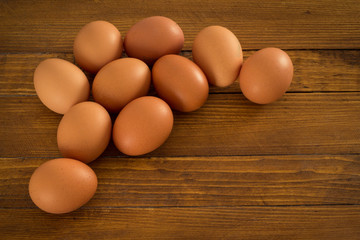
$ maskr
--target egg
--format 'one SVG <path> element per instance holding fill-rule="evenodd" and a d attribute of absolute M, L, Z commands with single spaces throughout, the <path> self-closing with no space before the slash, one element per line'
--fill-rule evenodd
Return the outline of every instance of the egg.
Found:
<path fill-rule="evenodd" d="M 243 60 L 243 55 L 240 43 L 235 35 L 231 31 L 224 27 L 220 26 L 209 26 L 200 31 L 195 38 L 192 48 L 192 54 L 194 62 L 203 70 L 210 84 L 219 87 L 225 87 L 230 85 L 237 79 Z"/>
<path fill-rule="evenodd" d="M 186 112 L 195 111 L 203 105 L 207 99 L 209 91 L 208 83 L 206 77 L 200 68 L 190 60 L 182 56 L 170 54 L 172 55 L 165 55 L 156 61 L 152 69 L 152 74 L 153 84 L 159 96 L 169 104 L 171 108 L 175 109 L 182 112 Z"/>
<path fill-rule="evenodd" d="M 293 65 L 291 60 L 287 53 L 280 49 L 276 48 L 265 48 L 256 52 L 245 61 L 242 67 L 239 77 L 239 82 L 241 90 L 245 97 L 254 103 L 263 104 L 267 104 L 275 101 L 282 97 L 289 87 L 293 77 Z"/>
<path fill-rule="evenodd" d="M 56 113 L 63 114 L 69 110 L 74 105 L 80 102 L 86 101 L 89 97 L 90 91 L 90 85 L 86 76 L 77 66 L 65 60 L 57 58 L 52 58 L 42 61 L 35 70 L 33 80 L 35 90 L 41 102 L 48 108 Z"/>
<path fill-rule="evenodd" d="M 92 198 L 96 191 L 98 182 L 95 172 L 87 165 L 77 160 L 66 158 L 60 158 L 47 161 L 38 167 L 31 176 L 29 184 L 29 193 L 31 198 L 35 205 L 44 211 L 49 213 L 60 214 L 72 212 L 85 204 Z"/>
<path fill-rule="evenodd" d="M 162 16 L 153 16 L 141 20 L 133 25 L 126 34 L 124 41 L 124 47 L 128 56 L 143 60 L 147 64 L 151 65 L 160 57 L 167 54 L 178 54 L 182 49 L 184 42 L 184 35 L 182 30 L 178 24 L 169 18 Z"/>
<path fill-rule="evenodd" d="M 146 95 L 149 89 L 151 81 L 151 73 L 149 67 L 141 60 L 133 58 L 123 58 L 111 62 L 106 65 L 99 71 L 95 77 L 92 88 L 92 93 L 95 101 L 99 103 L 111 112 L 118 112 L 128 103 L 136 98 Z"/>
<path fill-rule="evenodd" d="M 151 96 L 146 96 L 135 99 L 124 107 L 116 118 L 113 128 L 113 141 L 116 147 L 124 154 L 134 156 L 148 153 L 158 148 L 166 141 L 170 134 L 173 126 L 173 115 L 171 109 L 168 104 L 159 98 Z"/>
<path fill-rule="evenodd" d="M 112 126 L 111 119 L 106 109 L 97 103 L 88 101 L 80 103 L 74 106 L 66 113 L 64 115 L 59 124 L 57 132 L 57 141 L 58 147 L 63 157 L 71 158 L 79 160 L 85 163 L 89 163 L 99 157 L 106 148 L 111 138 L 111 130 Z"/>
<path fill-rule="evenodd" d="M 85 25 L 78 33 L 76 37 L 74 42 L 73 51 L 75 59 L 79 66 L 88 71 L 92 73 L 96 73 L 99 69 L 108 63 L 116 59 L 121 57 L 123 49 L 123 43 L 122 39 L 121 34 L 117 28 L 112 24 L 106 21 L 94 21 Z"/>

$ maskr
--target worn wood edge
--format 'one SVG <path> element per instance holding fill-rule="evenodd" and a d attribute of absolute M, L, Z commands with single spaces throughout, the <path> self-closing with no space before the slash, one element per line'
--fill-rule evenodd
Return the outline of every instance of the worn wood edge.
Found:
<path fill-rule="evenodd" d="M 360 51 L 354 50 L 285 50 L 293 61 L 294 67 L 294 77 L 291 85 L 287 92 L 333 92 L 360 91 L 360 86 L 358 83 L 360 76 L 360 63 L 358 60 L 360 57 Z M 35 53 L 33 54 L 4 54 L 0 55 L 0 96 L 8 96 L 25 95 L 30 96 L 36 94 L 33 84 L 33 73 L 37 65 L 43 60 L 55 57 L 67 60 L 76 64 L 72 54 L 56 53 Z M 225 88 L 221 88 L 213 86 L 210 87 L 210 93 L 241 93 L 237 79 L 231 86 Z M 192 52 L 183 51 L 180 55 L 192 59 Z M 244 56 L 245 60 L 256 51 L 244 51 Z M 91 84 L 95 75 L 86 73 Z M 150 88 L 149 95 L 155 94 L 154 88 Z"/>
<path fill-rule="evenodd" d="M 354 240 L 360 235 L 360 206 L 308 206 L 306 207 L 242 207 L 220 208 L 157 208 L 95 209 L 90 211 L 86 209 L 63 215 L 50 215 L 35 209 L 0 209 L 0 234 L 7 239 L 22 239 L 26 238 L 49 239 L 69 238 L 74 239 L 185 239 L 281 239 Z"/>
<path fill-rule="evenodd" d="M 287 156 L 243 156 L 221 157 L 173 157 L 131 158 L 115 158 L 103 157 L 89 164 L 98 176 L 98 189 L 94 197 L 84 208 L 89 209 L 103 208 L 144 207 L 191 207 L 274 206 L 345 205 L 360 205 L 360 155 L 289 155 Z M 43 163 L 51 159 L 41 158 L 0 158 L 0 191 L 2 195 L 0 202 L 0 208 L 36 208 L 30 199 L 27 188 L 30 177 L 34 170 Z"/>
<path fill-rule="evenodd" d="M 174 112 L 174 128 L 166 142 L 158 149 L 143 157 L 157 156 L 161 157 L 170 156 L 268 155 L 309 154 L 359 154 L 360 134 L 359 125 L 360 95 L 356 93 L 288 93 L 280 100 L 270 105 L 257 105 L 250 102 L 241 95 L 231 94 L 211 94 L 203 107 L 193 113 L 186 113 Z M 0 151 L 3 157 L 55 157 L 60 156 L 56 141 L 56 129 L 62 116 L 52 112 L 45 107 L 36 96 L 18 96 L 16 97 L 1 97 L 0 122 Z M 124 156 L 114 146 L 111 142 L 102 156 Z"/>

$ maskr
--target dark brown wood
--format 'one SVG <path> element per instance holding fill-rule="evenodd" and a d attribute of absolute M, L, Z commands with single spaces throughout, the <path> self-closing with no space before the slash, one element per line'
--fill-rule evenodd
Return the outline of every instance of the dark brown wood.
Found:
<path fill-rule="evenodd" d="M 74 63 L 74 59 L 72 54 L 38 54 L 0 54 L 0 96 L 12 95 L 36 95 L 35 88 L 34 90 L 33 75 L 35 70 L 38 64 L 42 61 L 48 58 L 60 58 Z"/>
<path fill-rule="evenodd" d="M 268 0 L 248 1 L 244 0 L 216 1 L 189 0 L 185 1 L 170 0 L 148 1 L 135 0 L 113 1 L 108 0 L 90 1 L 39 1 L 13 0 L 11 1 L 2 1 L 0 7 L 1 24 L 0 29 L 0 52 L 71 52 L 74 39 L 80 28 L 90 21 L 102 19 L 112 22 L 124 36 L 132 25 L 143 18 L 154 15 L 164 15 L 176 21 L 183 30 L 186 39 L 184 49 L 190 50 L 195 36 L 203 28 L 210 25 L 221 25 L 230 29 L 238 37 L 244 49 L 256 49 L 271 46 L 287 49 L 327 49 L 331 48 L 342 49 L 359 49 L 360 43 L 360 24 L 359 19 L 360 5 L 358 0 L 336 1 L 328 0 L 284 1 Z"/>
<path fill-rule="evenodd" d="M 351 156 L 340 156 L 287 155 L 279 156 L 192 157 L 162 158 L 101 158 L 90 164 L 98 177 L 99 187 L 94 197 L 84 208 L 147 207 L 216 206 L 220 207 L 257 206 L 274 206 L 336 204 L 360 204 L 360 159 L 359 155 Z M 6 208 L 36 208 L 28 196 L 28 183 L 31 175 L 38 166 L 49 159 L 45 158 L 1 158 L 0 163 L 0 191 L 3 195 L 0 199 L 0 206 Z"/>
<path fill-rule="evenodd" d="M 288 93 L 281 100 L 269 105 L 257 105 L 250 102 L 240 94 L 211 94 L 205 105 L 196 112 L 188 113 L 174 112 L 175 121 L 173 130 L 167 141 L 160 148 L 144 156 L 216 156 L 239 155 L 298 154 L 358 154 L 360 147 L 360 93 Z M 57 148 L 56 133 L 61 116 L 47 109 L 36 96 L 12 97 L 0 97 L 1 112 L 0 133 L 0 151 L 3 157 L 61 157 Z M 103 156 L 123 156 L 111 143 Z"/>
<path fill-rule="evenodd" d="M 199 207 L 183 208 L 122 208 L 82 209 L 73 213 L 59 216 L 47 214 L 35 209 L 0 209 L 0 231 L 4 239 L 85 239 L 181 239 L 185 240 L 192 239 L 227 239 L 248 239 L 252 240 L 265 239 L 297 240 L 304 239 L 329 240 L 354 240 L 360 237 L 360 206 L 356 206 L 306 206 L 284 207 L 250 207 L 228 208 Z"/>
<path fill-rule="evenodd" d="M 48 1 L 5 0 L 0 3 L 0 239 L 250 239 L 302 239 L 351 240 L 360 239 L 360 5 L 358 0 L 252 1 L 238 0 L 220 1 L 184 0 L 142 1 L 138 0 Z M 173 132 L 165 144 L 152 153 L 137 157 L 125 157 L 111 143 L 102 156 L 90 164 L 98 176 L 99 184 L 96 194 L 85 206 L 72 213 L 61 215 L 45 214 L 33 204 L 28 194 L 28 182 L 33 171 L 43 162 L 60 156 L 56 142 L 56 132 L 61 116 L 50 111 L 37 98 L 33 85 L 33 72 L 40 61 L 54 56 L 73 62 L 72 46 L 75 35 L 84 24 L 99 19 L 110 21 L 125 35 L 130 26 L 146 16 L 162 15 L 172 18 L 182 27 L 185 35 L 185 45 L 181 54 L 191 59 L 191 47 L 195 36 L 204 26 L 221 25 L 233 31 L 243 45 L 245 59 L 258 49 L 266 47 L 279 47 L 286 50 L 294 64 L 294 78 L 288 93 L 280 100 L 272 104 L 262 106 L 250 103 L 241 93 L 237 82 L 226 88 L 211 87 L 209 99 L 200 110 L 190 113 L 174 112 L 175 122 Z M 87 74 L 91 83 L 94 76 Z M 152 88 L 149 94 L 155 95 Z"/>
<path fill-rule="evenodd" d="M 293 80 L 288 92 L 302 92 L 325 91 L 360 91 L 360 86 L 359 82 L 360 76 L 360 52 L 352 50 L 313 50 L 309 51 L 295 50 L 286 50 L 291 58 L 295 67 L 294 76 Z M 55 57 L 64 59 L 69 61 L 75 63 L 74 59 L 72 54 L 52 53 L 44 54 L 8 54 L 0 55 L 0 89 L 0 96 L 15 95 L 36 95 L 33 83 L 33 74 L 36 67 L 42 60 Z M 210 87 L 210 93 L 219 93 L 240 92 L 238 80 L 232 85 L 226 88 Z M 245 59 L 254 53 L 254 51 L 244 51 L 244 57 Z M 182 55 L 191 59 L 191 52 L 182 52 Z M 94 75 L 87 74 L 91 82 Z"/>

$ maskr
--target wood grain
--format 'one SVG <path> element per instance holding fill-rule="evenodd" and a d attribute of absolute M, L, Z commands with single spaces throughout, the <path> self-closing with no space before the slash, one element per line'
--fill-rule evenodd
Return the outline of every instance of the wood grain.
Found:
<path fill-rule="evenodd" d="M 308 51 L 292 50 L 288 50 L 287 52 L 291 58 L 295 67 L 294 76 L 291 86 L 288 92 L 308 92 L 321 91 L 325 92 L 334 91 L 360 91 L 360 52 L 352 50 L 312 50 Z M 74 59 L 72 54 L 55 53 L 35 54 L 6 54 L 0 55 L 0 96 L 17 95 L 36 95 L 33 84 L 33 74 L 36 67 L 42 60 L 55 57 L 64 59 L 69 61 L 75 63 Z M 226 88 L 210 87 L 210 93 L 218 93 L 241 92 L 237 80 L 234 84 Z M 254 53 L 254 51 L 244 51 L 244 55 L 245 59 Z M 182 55 L 191 59 L 191 52 L 182 52 Z M 90 74 L 88 74 L 91 83 L 94 76 Z"/>
<path fill-rule="evenodd" d="M 174 112 L 175 121 L 173 130 L 170 136 L 162 147 L 144 156 L 216 156 L 239 155 L 300 154 L 359 154 L 360 146 L 360 93 L 288 93 L 281 100 L 269 105 L 257 105 L 250 102 L 240 94 L 211 94 L 205 105 L 196 112 L 188 113 Z M 61 116 L 47 109 L 36 96 L 13 97 L 0 97 L 0 150 L 2 157 L 60 157 L 56 141 L 56 132 Z M 103 156 L 123 156 L 111 143 Z"/>
<path fill-rule="evenodd" d="M 251 1 L 239 0 L 188 0 L 180 1 L 170 0 L 148 1 L 136 0 L 50 1 L 2 0 L 0 6 L 0 239 L 251 239 L 360 240 L 360 5 L 358 0 Z M 154 152 L 140 157 L 127 157 L 120 153 L 111 142 L 102 156 L 90 164 L 98 176 L 99 184 L 96 194 L 85 206 L 72 213 L 61 215 L 45 214 L 33 204 L 28 194 L 28 182 L 33 171 L 43 162 L 60 156 L 56 142 L 56 132 L 61 116 L 50 111 L 37 98 L 33 86 L 33 73 L 40 60 L 52 57 L 59 57 L 73 62 L 72 45 L 76 34 L 83 25 L 94 20 L 106 20 L 112 22 L 124 36 L 131 25 L 143 18 L 155 15 L 164 15 L 176 21 L 184 31 L 185 43 L 181 55 L 191 59 L 191 47 L 196 34 L 204 27 L 210 25 L 222 25 L 233 31 L 243 45 L 245 59 L 258 49 L 266 47 L 278 47 L 286 50 L 294 64 L 294 80 L 288 92 L 280 101 L 264 106 L 249 103 L 241 93 L 237 82 L 226 88 L 211 87 L 209 99 L 200 110 L 190 113 L 174 112 L 175 120 L 174 129 L 166 143 Z M 157 94 L 151 88 L 150 95 Z M 91 83 L 92 74 L 87 74 Z"/>
<path fill-rule="evenodd" d="M 0 10 L 0 52 L 71 52 L 74 38 L 81 27 L 90 21 L 102 19 L 112 22 L 124 36 L 132 25 L 143 18 L 154 15 L 164 15 L 176 21 L 183 30 L 186 39 L 184 49 L 190 50 L 195 36 L 203 27 L 211 25 L 222 25 L 233 31 L 240 41 L 244 49 L 256 49 L 271 46 L 287 49 L 359 49 L 360 45 L 360 5 L 357 0 L 337 1 L 328 0 L 284 1 L 267 0 L 257 1 L 234 0 L 226 1 L 212 1 L 192 0 L 180 1 L 172 0 L 148 1 L 134 0 L 114 1 L 108 0 L 86 1 L 40 1 L 12 0 L 10 1 L 1 1 Z"/>
<path fill-rule="evenodd" d="M 356 155 L 340 156 L 286 155 L 284 156 L 245 156 L 223 157 L 199 157 L 125 158 L 101 158 L 90 164 L 98 177 L 98 189 L 93 199 L 83 208 L 142 207 L 191 207 L 198 206 L 202 207 L 211 206 L 225 207 L 244 206 L 278 206 L 301 205 L 360 204 L 360 157 Z M 45 158 L 0 158 L 0 206 L 4 208 L 36 208 L 28 194 L 28 183 L 31 175 L 38 166 L 49 159 Z"/>
<path fill-rule="evenodd" d="M 46 214 L 36 209 L 0 209 L 0 231 L 5 239 L 90 239 L 194 239 L 247 239 L 252 240 L 265 239 L 269 240 L 290 239 L 295 240 L 306 239 L 329 240 L 354 240 L 360 238 L 360 206 L 299 206 L 297 207 L 273 207 L 207 208 L 111 208 L 95 209 L 91 211 L 84 209 L 62 216 Z M 14 226 L 13 222 L 19 223 Z"/>

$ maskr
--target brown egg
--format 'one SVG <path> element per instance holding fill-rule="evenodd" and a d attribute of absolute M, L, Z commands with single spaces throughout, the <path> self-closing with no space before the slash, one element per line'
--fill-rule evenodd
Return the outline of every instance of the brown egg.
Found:
<path fill-rule="evenodd" d="M 194 41 L 192 49 L 193 60 L 204 72 L 209 82 L 213 85 L 220 87 L 225 87 L 230 85 L 237 79 L 243 60 L 242 48 L 236 36 L 228 29 L 220 26 L 209 26 L 199 32 Z"/>
<path fill-rule="evenodd" d="M 109 142 L 111 135 L 111 120 L 108 113 L 100 104 L 93 102 L 82 102 L 72 107 L 62 118 L 58 127 L 57 134 L 57 139 L 58 147 L 63 157 L 73 158 L 81 161 L 85 163 L 89 163 L 99 157 L 106 148 Z"/>
<path fill-rule="evenodd" d="M 92 198 L 96 191 L 97 187 L 97 178 L 95 173 L 88 165 L 76 160 L 65 158 L 61 158 L 48 161 L 39 166 L 32 175 L 29 184 L 29 193 L 34 204 L 44 211 L 50 213 L 59 214 L 71 212 L 79 208 L 88 202 Z"/>
<path fill-rule="evenodd" d="M 182 49 L 184 42 L 184 35 L 182 30 L 177 23 L 170 19 L 162 16 L 153 16 L 144 19 L 138 22 L 131 27 L 127 33 L 124 40 L 124 47 L 128 56 L 137 58 L 142 60 L 148 64 L 151 65 L 160 57 L 167 54 L 178 54 Z"/>
<path fill-rule="evenodd" d="M 243 65 L 239 77 L 240 88 L 247 99 L 258 104 L 267 104 L 275 101 L 283 96 L 283 95 L 290 86 L 293 76 L 293 65 L 289 56 L 283 51 L 277 48 L 265 48 L 258 51 L 248 58 Z"/>
<path fill-rule="evenodd" d="M 133 58 L 123 58 L 111 62 L 102 68 L 97 74 L 94 80 L 92 88 L 92 93 L 95 100 L 111 112 L 118 112 L 129 102 L 136 98 L 146 95 L 149 89 L 151 81 L 151 73 L 149 68 L 143 61 Z"/>
<path fill-rule="evenodd" d="M 121 57 L 123 49 L 123 44 L 120 32 L 118 30 L 114 25 L 108 22 L 104 21 L 94 21 L 85 25 L 78 33 L 75 39 L 73 49 L 76 62 L 84 69 L 90 72 L 95 73 L 102 67 L 108 63 L 116 59 Z"/>
<path fill-rule="evenodd" d="M 157 97 L 145 96 L 134 100 L 124 107 L 116 119 L 113 129 L 113 140 L 115 145 L 122 153 L 133 156 L 145 154 L 154 150 L 161 146 L 166 140 L 170 134 L 173 126 L 173 115 L 171 110 L 167 103 Z"/>
<path fill-rule="evenodd" d="M 188 112 L 196 110 L 202 106 L 208 98 L 209 88 L 207 80 L 201 69 L 194 63 L 190 60 L 182 56 L 176 55 L 165 55 L 156 61 L 152 69 L 153 84 L 159 96 L 169 104 L 171 108 L 184 112 Z"/>
<path fill-rule="evenodd" d="M 75 65 L 65 60 L 56 58 L 51 58 L 43 61 L 38 65 L 34 73 L 34 86 L 37 94 L 43 104 L 51 110 L 57 113 L 62 114 L 68 111 L 70 107 L 80 102 L 86 101 L 89 97 L 90 91 L 90 86 L 87 78 L 83 72 Z"/>

